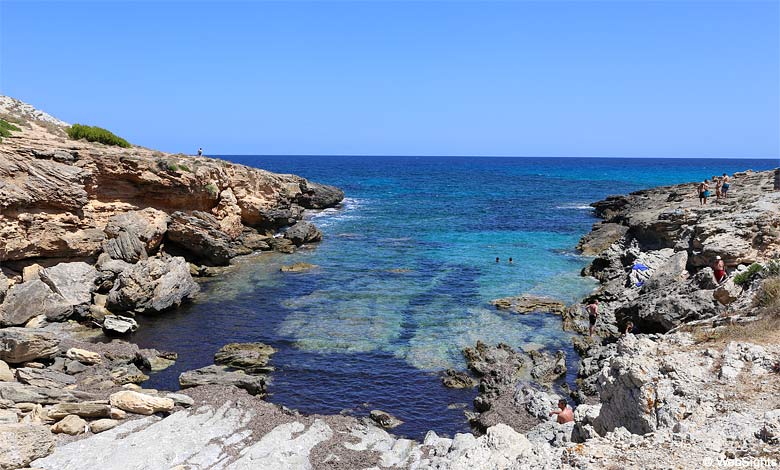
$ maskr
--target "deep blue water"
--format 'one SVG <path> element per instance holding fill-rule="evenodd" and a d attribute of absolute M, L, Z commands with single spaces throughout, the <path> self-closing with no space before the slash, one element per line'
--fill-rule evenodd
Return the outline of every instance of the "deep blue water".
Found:
<path fill-rule="evenodd" d="M 607 196 L 653 186 L 698 180 L 727 172 L 777 167 L 774 160 L 481 158 L 425 157 L 225 156 L 228 160 L 283 173 L 291 173 L 344 188 L 347 198 L 342 207 L 308 215 L 325 232 L 323 243 L 290 256 L 268 253 L 242 260 L 233 272 L 207 282 L 200 300 L 175 312 L 143 319 L 141 330 L 132 339 L 143 346 L 180 352 L 176 366 L 154 375 L 147 385 L 175 389 L 179 372 L 211 364 L 214 352 L 227 342 L 262 341 L 277 347 L 270 400 L 310 413 L 334 413 L 347 409 L 360 416 L 375 408 L 391 412 L 406 422 L 394 432 L 420 439 L 429 428 L 446 435 L 469 430 L 462 409 L 470 409 L 475 391 L 444 389 L 438 374 L 447 367 L 464 368 L 460 350 L 481 340 L 490 343 L 505 342 L 517 348 L 565 349 L 569 357 L 570 377 L 577 371 L 570 335 L 561 331 L 559 318 L 551 315 L 513 315 L 492 309 L 488 300 L 528 292 L 575 301 L 596 285 L 578 274 L 588 260 L 573 251 L 578 240 L 596 221 L 588 204 Z M 278 266 L 302 261 L 320 266 L 308 274 L 283 274 Z"/>

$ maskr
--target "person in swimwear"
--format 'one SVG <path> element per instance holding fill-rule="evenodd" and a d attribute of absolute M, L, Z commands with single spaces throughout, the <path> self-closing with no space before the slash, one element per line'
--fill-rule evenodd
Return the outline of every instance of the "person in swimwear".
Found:
<path fill-rule="evenodd" d="M 727 196 L 730 185 L 728 174 L 724 173 L 722 178 L 723 182 L 722 184 L 721 193 L 722 197 L 726 198 Z"/>
<path fill-rule="evenodd" d="M 558 424 L 563 424 L 574 421 L 573 410 L 568 406 L 566 400 L 562 399 L 558 403 L 559 410 L 552 410 L 548 416 L 557 415 L 557 420 Z"/>
<path fill-rule="evenodd" d="M 700 202 L 700 205 L 705 205 L 709 196 L 709 183 L 707 179 L 705 179 L 704 182 L 700 183 L 698 187 L 698 194 Z"/>
<path fill-rule="evenodd" d="M 714 275 L 716 282 L 721 283 L 726 277 L 725 263 L 720 256 L 716 256 L 716 260 L 713 267 Z"/>
<path fill-rule="evenodd" d="M 594 328 L 599 315 L 598 308 L 598 300 L 596 299 L 591 303 L 587 305 L 585 309 L 588 314 L 589 324 L 589 336 L 593 336 Z"/>

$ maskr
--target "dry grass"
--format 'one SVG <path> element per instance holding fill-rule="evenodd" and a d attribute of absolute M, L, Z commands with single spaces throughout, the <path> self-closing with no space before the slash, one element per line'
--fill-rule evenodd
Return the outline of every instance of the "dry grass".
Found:
<path fill-rule="evenodd" d="M 694 332 L 694 342 L 699 343 L 726 344 L 732 341 L 740 341 L 763 345 L 780 343 L 780 308 L 764 311 L 760 317 L 754 321 L 743 324 L 736 323 L 715 328 L 707 328 Z"/>
<path fill-rule="evenodd" d="M 768 278 L 763 281 L 759 290 L 754 299 L 754 305 L 765 309 L 774 310 L 780 310 L 780 277 L 773 276 Z"/>

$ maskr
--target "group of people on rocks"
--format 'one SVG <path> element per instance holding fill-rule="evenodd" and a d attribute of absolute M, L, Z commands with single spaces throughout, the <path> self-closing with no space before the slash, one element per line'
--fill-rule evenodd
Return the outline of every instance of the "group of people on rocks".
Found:
<path fill-rule="evenodd" d="M 712 178 L 712 182 L 715 186 L 715 191 L 716 199 L 727 198 L 728 196 L 730 185 L 730 178 L 725 172 L 721 177 L 713 176 Z M 700 205 L 705 205 L 711 194 L 710 191 L 710 180 L 706 178 L 703 182 L 699 183 L 697 190 L 698 198 L 699 196 Z"/>

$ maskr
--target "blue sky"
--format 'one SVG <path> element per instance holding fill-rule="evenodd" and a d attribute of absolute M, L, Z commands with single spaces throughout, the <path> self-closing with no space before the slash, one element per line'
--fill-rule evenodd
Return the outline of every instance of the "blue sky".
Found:
<path fill-rule="evenodd" d="M 137 144 L 173 152 L 192 153 L 200 145 L 210 154 L 482 155 L 778 158 L 780 151 L 780 2 L 631 1 L 579 2 L 237 2 L 20 2 L 0 0 L 0 91 L 33 104 L 67 121 L 103 126 Z"/>

